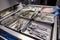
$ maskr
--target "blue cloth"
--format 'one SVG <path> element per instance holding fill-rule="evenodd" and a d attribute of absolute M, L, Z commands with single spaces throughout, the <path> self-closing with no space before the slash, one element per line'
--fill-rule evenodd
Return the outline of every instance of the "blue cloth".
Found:
<path fill-rule="evenodd" d="M 2 31 L 1 35 L 7 39 L 10 40 L 17 40 L 19 39 L 15 37 L 3 31 Z"/>
<path fill-rule="evenodd" d="M 53 16 L 57 16 L 59 14 L 58 10 L 60 9 L 58 6 L 56 6 L 55 11 L 53 15 Z"/>

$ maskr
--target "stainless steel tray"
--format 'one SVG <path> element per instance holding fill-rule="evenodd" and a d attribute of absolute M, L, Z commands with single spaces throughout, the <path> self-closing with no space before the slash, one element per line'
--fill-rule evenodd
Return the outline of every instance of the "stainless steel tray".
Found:
<path fill-rule="evenodd" d="M 48 24 L 44 25 L 44 24 L 41 24 L 34 22 L 33 21 L 30 23 L 30 25 L 27 26 L 27 25 L 25 25 L 23 26 L 22 31 L 24 29 L 25 31 L 23 32 L 22 33 L 38 38 L 38 39 L 43 40 L 46 38 L 46 37 L 39 38 L 39 35 L 41 36 L 41 35 L 45 35 L 48 34 L 48 36 L 47 36 L 47 40 L 50 40 L 50 37 L 51 37 L 51 31 L 52 31 L 52 29 L 50 25 L 47 25 Z M 23 39 L 22 37 L 24 37 L 24 39 L 26 38 L 25 35 L 24 35 L 23 34 L 21 35 L 21 33 L 11 30 L 11 29 L 17 30 L 19 28 L 18 32 L 21 29 L 19 28 L 20 21 L 23 21 L 23 24 L 28 24 L 29 22 L 28 20 L 23 19 L 22 18 L 20 19 L 18 17 L 15 16 L 16 18 L 18 18 L 17 20 L 14 21 L 15 22 L 9 23 L 9 26 L 7 20 L 6 22 L 4 20 L 8 19 L 6 18 L 6 19 L 2 20 L 2 24 L 3 26 L 0 27 L 1 29 L 11 34 L 11 35 L 13 35 L 19 38 L 22 38 Z M 53 37 L 52 40 L 56 40 L 56 34 L 55 34 L 57 32 L 56 30 L 57 30 L 57 25 L 56 24 L 57 24 L 56 21 L 55 21 L 54 28 L 53 28 L 53 33 L 52 34 L 53 34 Z M 36 29 L 36 31 L 32 30 L 31 28 Z M 33 27 L 32 24 L 35 24 L 35 26 Z M 7 23 L 7 25 L 4 24 L 4 22 Z M 29 37 L 27 36 L 27 39 L 29 39 Z M 12 18 L 12 20 L 15 19 L 15 18 Z M 26 27 L 28 28 L 25 30 Z M 38 27 L 36 27 L 38 25 Z M 7 26 L 6 28 L 5 26 Z M 16 26 L 18 26 L 17 28 Z M 9 27 L 8 29 L 7 27 Z M 11 28 L 10 30 L 9 28 Z M 36 31 L 38 31 L 37 33 Z M 46 31 L 46 30 L 48 30 Z M 38 34 L 36 35 L 36 34 Z M 40 34 L 42 34 L 40 35 Z M 21 36 L 23 36 L 21 37 Z M 9 18 L 9 17 L 8 17 Z M 56 19 L 55 20 L 56 20 Z M 10 22 L 10 21 L 9 21 Z M 26 21 L 26 22 L 25 21 Z M 25 22 L 25 23 L 24 22 Z M 15 27 L 16 27 L 16 28 Z M 39 27 L 39 28 L 38 28 Z M 42 31 L 42 32 L 41 32 Z M 40 32 L 41 32 L 41 33 Z M 46 33 L 46 34 L 45 33 Z"/>
<path fill-rule="evenodd" d="M 37 23 L 33 21 L 32 20 L 31 24 L 30 24 L 25 32 L 22 32 L 30 36 L 32 36 L 41 40 L 50 40 L 52 28 L 52 26 L 46 24 L 38 23 Z"/>
<path fill-rule="evenodd" d="M 26 30 L 28 28 L 26 27 L 29 22 L 30 21 L 22 18 L 21 18 L 17 20 L 10 25 L 8 27 L 17 31 L 22 31 L 22 32 Z"/>
<path fill-rule="evenodd" d="M 39 15 L 38 13 L 34 19 L 36 21 L 48 23 L 52 23 L 50 24 L 54 23 L 54 16 L 51 14 L 39 13 Z"/>
<path fill-rule="evenodd" d="M 21 17 L 25 18 L 32 19 L 32 16 L 35 14 L 34 11 L 28 10 L 21 10 L 21 12 L 18 12 L 17 15 L 19 15 Z"/>
<path fill-rule="evenodd" d="M 15 14 L 19 15 L 21 17 L 31 19 L 37 15 L 36 9 L 37 10 L 39 11 L 43 8 L 39 6 L 27 6 L 25 7 L 20 11 Z"/>

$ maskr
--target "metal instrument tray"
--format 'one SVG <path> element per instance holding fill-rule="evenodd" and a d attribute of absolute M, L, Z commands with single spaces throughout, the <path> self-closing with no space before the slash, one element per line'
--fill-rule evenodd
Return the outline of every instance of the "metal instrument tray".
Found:
<path fill-rule="evenodd" d="M 17 31 L 22 31 L 22 32 L 26 30 L 27 27 L 26 27 L 30 20 L 22 19 L 24 18 L 20 18 L 14 22 L 10 25 L 8 27 Z"/>
<path fill-rule="evenodd" d="M 40 13 L 36 15 L 33 19 L 36 21 L 43 22 L 51 24 L 55 23 L 54 22 L 54 16 L 51 14 Z"/>
<path fill-rule="evenodd" d="M 30 23 L 30 24 L 27 28 L 25 32 L 22 32 L 30 36 L 32 36 L 41 40 L 50 40 L 52 28 L 52 26 L 50 25 L 39 23 L 33 21 L 31 22 Z"/>

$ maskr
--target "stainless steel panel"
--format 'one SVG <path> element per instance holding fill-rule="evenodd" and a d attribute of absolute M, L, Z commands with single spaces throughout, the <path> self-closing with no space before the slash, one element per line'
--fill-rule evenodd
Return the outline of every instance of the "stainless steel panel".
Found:
<path fill-rule="evenodd" d="M 20 4 L 21 5 L 16 6 L 19 7 L 15 10 L 11 10 L 10 14 L 9 11 L 9 9 L 8 9 L 4 11 L 3 10 L 1 14 L 0 12 L 1 15 L 0 16 L 3 14 L 5 15 L 3 16 L 2 17 L 0 20 L 1 21 L 14 14 L 19 11 L 24 7 Z M 9 15 L 6 15 L 7 14 Z"/>
<path fill-rule="evenodd" d="M 0 0 L 0 11 L 1 11 L 14 5 L 18 4 L 17 0 Z"/>

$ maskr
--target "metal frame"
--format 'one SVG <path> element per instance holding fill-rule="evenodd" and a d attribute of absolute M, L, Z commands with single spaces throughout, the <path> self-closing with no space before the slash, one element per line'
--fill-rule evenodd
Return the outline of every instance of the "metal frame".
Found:
<path fill-rule="evenodd" d="M 57 27 L 58 29 L 57 22 L 57 17 L 56 15 L 55 20 L 53 32 L 53 36 L 52 40 L 57 40 Z"/>

